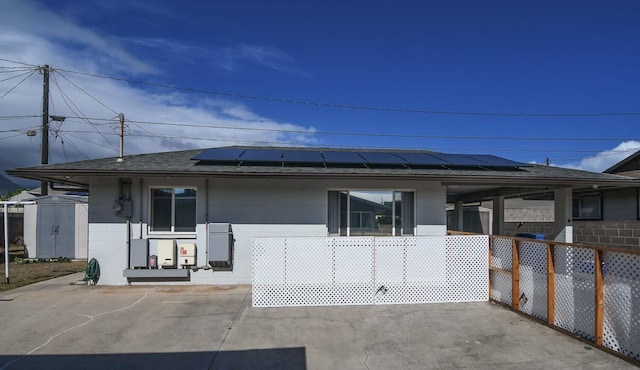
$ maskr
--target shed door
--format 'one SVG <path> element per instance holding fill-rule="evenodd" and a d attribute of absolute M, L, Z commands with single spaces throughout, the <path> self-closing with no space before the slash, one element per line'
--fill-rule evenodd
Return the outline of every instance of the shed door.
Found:
<path fill-rule="evenodd" d="M 38 204 L 38 211 L 37 222 L 38 234 L 36 250 L 36 258 L 47 258 L 64 257 L 75 258 L 75 208 L 73 204 Z"/>

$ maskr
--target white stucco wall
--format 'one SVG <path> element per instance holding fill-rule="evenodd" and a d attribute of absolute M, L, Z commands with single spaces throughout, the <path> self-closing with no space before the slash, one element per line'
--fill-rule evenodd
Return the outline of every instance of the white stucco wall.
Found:
<path fill-rule="evenodd" d="M 400 190 L 416 192 L 416 235 L 446 235 L 446 189 L 439 182 L 387 180 L 327 180 L 246 178 L 242 179 L 209 179 L 208 190 L 204 179 L 165 178 L 161 179 L 144 179 L 142 197 L 140 193 L 140 179 L 132 179 L 131 196 L 133 203 L 133 214 L 131 225 L 131 238 L 149 238 L 149 255 L 157 254 L 158 240 L 170 238 L 178 242 L 194 242 L 197 248 L 197 266 L 207 265 L 207 237 L 206 224 L 216 222 L 231 223 L 234 235 L 234 271 L 199 270 L 190 274 L 190 284 L 242 284 L 251 282 L 251 240 L 257 237 L 284 236 L 327 236 L 327 190 Z M 101 267 L 100 284 L 113 285 L 127 284 L 122 272 L 127 266 L 127 221 L 114 215 L 113 205 L 118 196 L 118 179 L 101 180 L 91 185 L 89 208 L 89 258 L 97 258 Z M 155 234 L 147 232 L 149 189 L 153 186 L 174 186 L 197 187 L 197 233 L 170 234 Z"/>
<path fill-rule="evenodd" d="M 84 203 L 79 203 L 75 205 L 75 259 L 86 259 L 88 252 L 88 204 Z"/>

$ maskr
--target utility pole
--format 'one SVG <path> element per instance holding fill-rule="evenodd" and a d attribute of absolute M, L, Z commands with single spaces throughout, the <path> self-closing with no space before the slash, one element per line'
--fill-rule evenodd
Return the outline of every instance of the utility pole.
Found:
<path fill-rule="evenodd" d="M 120 139 L 120 150 L 119 157 L 116 161 L 121 162 L 125 159 L 123 159 L 124 151 L 124 115 L 123 113 L 119 113 L 118 115 L 120 123 L 120 135 L 119 133 Z"/>
<path fill-rule="evenodd" d="M 49 75 L 50 69 L 49 65 L 45 65 L 42 67 L 43 77 L 43 89 L 42 112 L 42 137 L 41 160 L 41 164 L 44 165 L 48 164 L 49 148 Z M 41 181 L 41 196 L 48 195 L 48 185 L 46 181 Z"/>

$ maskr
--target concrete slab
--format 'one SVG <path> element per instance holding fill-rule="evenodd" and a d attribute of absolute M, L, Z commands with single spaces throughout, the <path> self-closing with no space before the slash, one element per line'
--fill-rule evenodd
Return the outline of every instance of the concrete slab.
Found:
<path fill-rule="evenodd" d="M 635 367 L 631 364 L 491 303 L 280 308 L 251 308 L 250 286 L 139 286 L 117 287 L 69 285 L 82 278 L 81 273 L 10 291 L 14 300 L 0 302 L 0 369 L 198 369 L 403 369 L 446 368 L 506 368 L 530 369 L 539 368 L 622 369 Z"/>

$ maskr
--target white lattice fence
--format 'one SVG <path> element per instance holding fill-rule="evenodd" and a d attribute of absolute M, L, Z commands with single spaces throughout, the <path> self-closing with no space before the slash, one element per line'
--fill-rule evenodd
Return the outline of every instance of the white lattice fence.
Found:
<path fill-rule="evenodd" d="M 529 241 L 521 241 L 519 253 L 520 261 L 519 265 L 520 285 L 520 311 L 546 321 L 547 315 L 547 245 L 541 242 Z"/>
<path fill-rule="evenodd" d="M 512 301 L 512 244 L 512 239 L 508 238 L 493 237 L 491 249 L 491 267 L 500 270 L 494 270 L 490 271 L 491 283 L 491 299 L 504 304 L 510 305 Z"/>
<path fill-rule="evenodd" d="M 604 277 L 604 312 L 603 345 L 634 359 L 640 361 L 640 255 L 604 251 L 603 255 L 604 259 L 603 273 Z"/>
<path fill-rule="evenodd" d="M 338 237 L 320 238 L 300 237 L 278 238 L 257 238 L 253 240 L 253 303 L 254 307 L 285 306 L 388 304 L 437 302 L 488 301 L 487 249 L 488 251 L 488 236 L 463 236 L 419 237 Z"/>
<path fill-rule="evenodd" d="M 625 251 L 542 241 L 515 239 L 504 237 L 491 237 L 491 299 L 509 305 L 522 312 L 552 324 L 640 362 L 640 254 L 634 251 Z M 513 246 L 515 242 L 518 252 L 518 275 L 513 275 Z M 518 284 L 516 293 L 520 300 L 512 300 L 511 284 Z M 596 299 L 601 296 L 604 304 L 598 309 Z M 549 260 L 553 265 L 553 275 L 549 275 Z M 548 251 L 553 251 L 552 260 L 549 259 Z M 554 308 L 552 312 L 547 312 L 548 307 Z M 549 291 L 553 291 L 553 297 L 548 296 Z M 601 283 L 597 276 L 601 272 Z M 554 277 L 549 281 L 548 276 Z"/>
<path fill-rule="evenodd" d="M 554 254 L 555 264 L 555 273 L 554 277 L 555 285 L 554 304 L 555 310 L 554 321 L 555 325 L 592 341 L 595 339 L 595 306 L 594 302 L 595 292 L 594 264 L 595 256 L 595 251 L 591 249 L 563 246 L 556 246 Z"/>

